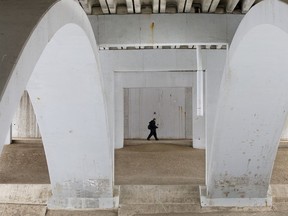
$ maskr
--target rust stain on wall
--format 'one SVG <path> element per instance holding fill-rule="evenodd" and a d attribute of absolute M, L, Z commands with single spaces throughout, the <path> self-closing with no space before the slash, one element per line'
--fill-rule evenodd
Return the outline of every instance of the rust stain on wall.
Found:
<path fill-rule="evenodd" d="M 155 25 L 153 21 L 150 25 L 151 35 L 151 42 L 153 45 L 154 41 L 154 31 Z"/>
<path fill-rule="evenodd" d="M 154 27 L 155 25 L 153 21 L 150 26 L 151 31 L 154 31 Z"/>

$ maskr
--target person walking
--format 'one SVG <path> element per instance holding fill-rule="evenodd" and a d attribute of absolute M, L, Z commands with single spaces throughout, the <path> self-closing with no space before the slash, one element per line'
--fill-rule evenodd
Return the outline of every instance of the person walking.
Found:
<path fill-rule="evenodd" d="M 154 136 L 156 140 L 158 140 L 157 135 L 156 129 L 158 128 L 156 125 L 156 120 L 154 117 L 153 120 L 150 121 L 148 127 L 148 128 L 150 131 L 150 133 L 148 137 L 147 136 L 147 140 L 150 140 L 151 136 Z"/>

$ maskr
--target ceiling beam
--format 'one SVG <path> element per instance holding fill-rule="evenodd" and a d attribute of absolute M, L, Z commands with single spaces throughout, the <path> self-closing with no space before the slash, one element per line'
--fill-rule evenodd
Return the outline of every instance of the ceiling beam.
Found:
<path fill-rule="evenodd" d="M 108 6 L 105 0 L 99 0 L 99 2 L 101 6 L 102 12 L 105 14 L 109 14 L 110 13 L 108 7 Z"/>
<path fill-rule="evenodd" d="M 186 3 L 184 12 L 189 13 L 191 10 L 192 5 L 193 1 L 194 0 L 186 0 Z"/>
<path fill-rule="evenodd" d="M 153 13 L 159 13 L 159 1 L 161 0 L 153 0 Z"/>
<path fill-rule="evenodd" d="M 178 13 L 183 13 L 184 12 L 184 8 L 185 6 L 186 0 L 178 0 L 177 9 Z"/>
<path fill-rule="evenodd" d="M 209 9 L 212 2 L 212 0 L 201 0 L 202 8 L 202 12 L 205 13 L 209 12 Z"/>
<path fill-rule="evenodd" d="M 106 4 L 108 5 L 110 13 L 113 14 L 117 13 L 116 12 L 116 1 L 114 0 L 106 0 Z"/>
<path fill-rule="evenodd" d="M 87 15 L 88 14 L 92 14 L 92 7 L 95 3 L 96 5 L 96 0 L 79 0 L 79 1 L 83 8 Z"/>
<path fill-rule="evenodd" d="M 134 0 L 134 5 L 135 13 L 141 13 L 141 1 L 139 0 Z"/>
<path fill-rule="evenodd" d="M 255 2 L 255 0 L 242 0 L 242 4 L 241 7 L 242 13 L 247 13 Z"/>
<path fill-rule="evenodd" d="M 133 0 L 126 0 L 127 12 L 130 13 L 134 13 L 134 9 Z"/>
<path fill-rule="evenodd" d="M 229 0 L 227 1 L 226 10 L 227 13 L 232 13 L 237 5 L 239 1 L 240 0 Z"/>
<path fill-rule="evenodd" d="M 166 11 L 166 0 L 160 0 L 160 13 L 165 13 Z"/>
<path fill-rule="evenodd" d="M 210 14 L 211 13 L 215 13 L 216 10 L 219 4 L 220 0 L 213 0 L 209 9 Z"/>

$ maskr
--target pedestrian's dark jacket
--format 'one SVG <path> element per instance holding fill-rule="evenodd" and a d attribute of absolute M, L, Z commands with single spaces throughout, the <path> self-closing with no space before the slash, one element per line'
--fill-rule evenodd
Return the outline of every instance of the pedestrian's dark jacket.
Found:
<path fill-rule="evenodd" d="M 151 130 L 156 130 L 158 127 L 157 128 L 155 120 L 151 120 L 149 123 L 149 127 L 147 127 Z"/>

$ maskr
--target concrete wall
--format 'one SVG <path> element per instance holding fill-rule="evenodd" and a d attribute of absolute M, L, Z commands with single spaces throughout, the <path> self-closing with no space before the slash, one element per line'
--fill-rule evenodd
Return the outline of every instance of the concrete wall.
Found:
<path fill-rule="evenodd" d="M 200 43 L 210 45 L 226 45 L 230 43 L 239 23 L 242 19 L 244 15 L 186 14 L 142 15 L 108 16 L 89 16 L 90 21 L 99 44 L 100 48 L 107 49 L 114 47 L 121 49 L 128 47 L 160 47 L 164 46 L 177 47 L 182 45 L 186 45 L 191 48 L 192 46 Z M 123 99 L 123 90 L 115 89 L 114 74 L 115 71 L 151 71 L 192 70 L 197 70 L 195 50 L 181 50 L 140 50 L 104 51 L 100 52 L 101 63 L 104 74 L 104 78 L 108 107 L 110 131 L 113 131 L 114 143 L 116 148 L 122 147 L 124 134 L 124 113 L 124 104 L 118 101 Z M 207 50 L 203 52 L 204 66 L 209 72 L 206 82 L 207 97 L 204 102 L 209 109 L 204 111 L 210 113 L 208 118 L 196 116 L 196 111 L 193 111 L 193 116 L 187 116 L 191 121 L 192 126 L 186 127 L 186 131 L 187 137 L 193 137 L 193 142 L 195 147 L 205 148 L 207 129 L 212 129 L 215 107 L 217 100 L 217 88 L 220 84 L 220 79 L 225 62 L 226 51 L 220 50 Z M 196 101 L 196 81 L 193 77 L 192 85 L 188 87 L 193 87 L 193 104 L 195 107 Z M 156 88 L 166 82 L 162 79 L 161 82 L 153 81 Z M 213 53 L 210 60 L 207 53 Z M 127 125 L 128 120 L 126 116 L 125 121 Z M 193 135 L 189 131 L 192 127 Z M 180 87 L 178 86 L 165 86 L 168 87 Z M 126 132 L 125 137 L 130 137 Z M 140 88 L 136 84 L 134 88 Z M 189 119 L 186 124 L 190 124 Z M 117 82 L 116 85 L 122 85 Z"/>
<path fill-rule="evenodd" d="M 195 50 L 136 50 L 130 51 L 101 51 L 100 54 L 102 68 L 104 73 L 105 93 L 108 103 L 109 119 L 111 131 L 114 131 L 114 104 L 115 106 L 114 99 L 115 95 L 111 89 L 114 89 L 114 71 L 117 71 L 125 69 L 129 71 L 134 69 L 139 70 L 151 71 L 154 70 L 187 70 L 196 69 L 196 61 Z M 207 96 L 207 102 L 211 105 L 207 105 L 208 119 L 211 117 L 213 121 L 213 115 L 217 101 L 217 93 L 225 61 L 226 51 L 224 50 L 203 50 L 203 59 L 205 68 L 209 74 L 207 77 L 206 84 L 208 93 Z M 198 140 L 203 149 L 205 145 L 203 140 L 207 135 L 203 132 L 205 128 L 202 118 L 197 117 L 195 112 L 194 112 L 192 121 L 192 113 L 188 111 L 188 107 L 192 107 L 192 86 L 196 84 L 194 78 L 189 88 L 186 89 L 187 92 L 180 97 L 179 100 L 185 100 L 185 105 L 186 117 L 184 129 L 185 135 L 179 136 L 174 135 L 171 137 L 188 138 L 192 138 L 192 129 L 194 132 L 194 145 Z M 143 133 L 140 137 L 145 138 L 144 134 L 147 133 L 146 126 L 147 123 L 145 119 L 145 123 L 139 125 L 144 125 Z M 156 87 L 163 84 L 163 79 L 159 79 L 159 81 L 154 81 L 154 87 Z M 212 125 L 211 121 L 207 120 L 208 134 Z M 192 127 L 192 122 L 197 125 L 197 121 L 200 121 L 200 127 Z M 126 134 L 126 138 L 139 137 L 134 135 L 130 136 Z M 26 110 L 24 113 L 27 112 L 26 108 L 22 104 L 22 109 Z M 172 134 L 168 130 L 165 134 Z M 129 121 L 134 122 L 132 117 Z M 152 103 L 152 101 L 147 101 L 146 103 Z M 164 139 L 169 137 L 164 135 Z M 152 96 L 155 92 L 151 91 Z M 167 127 L 164 123 L 163 128 Z M 193 105 L 197 104 L 195 100 Z M 156 57 L 158 60 L 154 61 Z M 164 108 L 162 111 L 166 112 Z M 28 125 L 26 123 L 21 125 Z M 151 97 L 147 95 L 148 98 Z"/>
<path fill-rule="evenodd" d="M 13 138 L 41 138 L 41 134 L 39 128 L 30 98 L 27 92 L 25 90 L 13 119 L 11 129 Z M 135 117 L 129 116 L 135 114 L 130 110 L 129 106 L 136 106 L 134 99 L 139 99 L 138 96 L 141 95 L 140 89 L 125 89 L 124 94 L 124 113 L 125 111 L 124 118 L 125 119 L 124 126 L 124 138 L 146 138 L 147 134 L 147 121 L 139 122 L 135 125 L 134 118 Z M 164 133 L 159 128 L 159 135 L 163 138 L 179 138 L 192 139 L 192 88 L 185 88 L 185 108 L 182 108 L 185 116 L 184 118 L 185 126 L 181 126 L 181 131 L 179 131 L 180 127 Z M 217 95 L 218 87 L 214 84 L 218 83 L 221 78 L 222 69 L 221 65 L 209 78 L 206 82 L 207 87 Z M 207 110 L 214 110 L 217 103 L 217 97 L 208 97 L 207 99 L 209 104 L 214 104 L 211 106 L 207 106 Z M 281 137 L 281 140 L 288 140 L 288 121 L 286 121 Z M 145 94 L 147 103 L 152 103 L 147 99 L 156 95 L 153 88 L 148 89 L 151 91 L 149 95 Z M 142 109 L 142 115 L 144 116 L 149 116 L 148 120 L 153 117 L 159 118 L 157 115 L 151 115 L 151 112 L 147 115 L 147 113 L 143 114 L 143 112 L 150 110 L 148 109 Z M 166 91 L 170 92 L 173 88 L 169 89 L 163 88 L 159 88 L 156 92 L 162 91 Z M 212 124 L 208 122 L 207 128 L 208 134 L 211 130 Z M 170 115 L 166 115 L 165 119 L 169 119 L 168 122 L 172 120 L 171 112 L 169 111 Z M 212 111 L 207 111 L 208 115 L 213 119 L 215 118 Z M 130 98 L 129 91 L 134 91 L 134 98 Z M 219 56 L 211 54 L 211 58 L 216 58 Z M 161 106 L 164 108 L 160 111 L 166 112 L 165 106 Z M 178 94 L 178 97 L 183 97 L 183 94 Z M 207 143 L 212 143 L 209 139 L 209 135 Z M 5 141 L 5 143 L 10 143 L 10 141 Z M 173 89 L 177 91 L 180 88 Z M 138 114 L 140 115 L 140 110 L 138 110 Z M 215 80 L 219 80 L 216 83 Z M 185 130 L 183 135 L 183 129 Z"/>
<path fill-rule="evenodd" d="M 24 91 L 24 92 L 21 98 L 20 103 L 14 116 L 12 123 L 12 137 L 15 138 L 41 138 L 41 136 L 39 128 L 37 123 L 36 118 L 32 104 L 30 100 L 30 98 L 27 91 Z"/>
<path fill-rule="evenodd" d="M 161 50 L 136 50 L 100 51 L 100 58 L 104 79 L 106 100 L 108 105 L 109 123 L 111 131 L 113 131 L 113 137 L 121 136 L 122 140 L 114 140 L 114 144 L 117 149 L 123 147 L 124 130 L 123 132 L 124 122 L 124 102 L 117 104 L 115 101 L 123 101 L 124 95 L 119 89 L 115 89 L 115 86 L 123 86 L 124 82 L 123 78 L 120 79 L 118 74 L 124 74 L 121 76 L 129 76 L 126 74 L 132 74 L 127 81 L 125 85 L 129 86 L 129 88 L 150 87 L 192 87 L 193 89 L 189 94 L 193 93 L 194 97 L 196 92 L 194 88 L 196 87 L 196 73 L 190 73 L 192 77 L 186 73 L 182 74 L 179 72 L 172 73 L 175 71 L 196 70 L 196 51 L 192 49 L 179 49 Z M 207 100 L 208 104 L 205 106 L 210 107 L 209 112 L 215 112 L 215 101 L 217 101 L 217 94 L 214 93 L 220 85 L 220 79 L 215 79 L 215 76 L 221 76 L 226 58 L 226 50 L 203 50 L 203 63 L 208 81 L 213 83 L 210 87 L 206 89 Z M 205 148 L 206 129 L 205 122 L 205 117 L 197 117 L 196 112 L 190 117 L 193 130 L 193 138 L 194 146 L 201 148 Z M 114 128 L 115 124 L 118 120 L 115 118 L 122 118 L 123 123 L 121 123 Z M 208 115 L 207 123 L 212 124 L 209 119 Z M 193 107 L 196 103 L 193 100 Z M 169 73 L 166 76 L 165 71 Z"/>
<path fill-rule="evenodd" d="M 150 15 L 140 14 L 142 15 L 108 16 L 88 16 L 93 27 L 100 49 L 107 49 L 111 48 L 126 49 L 126 47 L 142 48 L 147 46 L 157 48 L 167 46 L 176 48 L 185 45 L 190 48 L 200 43 L 208 45 L 226 45 L 230 43 L 243 15 L 187 14 L 159 15 L 155 14 Z M 114 104 L 118 100 L 123 100 L 123 90 L 115 89 L 113 72 L 118 71 L 152 71 L 186 70 L 197 69 L 195 50 L 154 50 L 114 51 L 102 51 L 100 55 L 106 89 L 106 94 L 109 110 L 109 119 L 110 129 L 114 134 L 114 144 L 117 148 L 122 147 L 124 120 L 122 114 L 124 107 L 124 103 Z M 221 55 L 212 55 L 212 59 L 209 59 L 209 70 L 212 76 L 208 75 L 206 84 L 211 83 L 212 87 L 206 85 L 208 91 L 206 101 L 208 109 L 204 112 L 212 112 L 208 118 L 196 116 L 196 110 L 191 117 L 194 126 L 186 130 L 186 134 L 190 134 L 187 130 L 193 129 L 194 146 L 205 148 L 206 132 L 213 124 L 215 105 L 219 83 L 225 62 L 225 51 L 208 50 L 204 52 L 204 61 L 208 59 L 206 53 L 221 53 Z M 193 77 L 193 92 L 194 96 L 196 96 L 196 82 Z M 154 82 L 155 87 L 165 81 L 161 82 Z M 193 105 L 196 105 L 196 97 L 193 98 Z M 118 95 L 113 95 L 116 90 Z M 125 137 L 130 137 L 125 132 Z M 115 104 L 117 107 L 114 113 Z M 135 88 L 140 88 L 136 84 Z M 207 68 L 204 62 L 205 70 Z M 116 127 L 113 126 L 116 121 Z M 215 83 L 212 79 L 216 79 Z"/>
<path fill-rule="evenodd" d="M 230 43 L 237 28 L 244 15 L 240 14 L 202 14 L 183 13 L 179 14 L 143 14 L 103 16 L 88 16 L 93 27 L 94 32 L 100 47 L 104 48 L 111 47 L 116 47 L 139 46 L 174 46 L 200 44 L 225 44 Z"/>
<path fill-rule="evenodd" d="M 157 130 L 158 138 L 163 139 L 179 139 L 192 138 L 192 96 L 189 90 L 185 88 L 131 88 L 124 90 L 124 123 L 124 138 L 139 138 L 143 139 L 147 138 L 149 131 L 147 128 L 148 122 L 155 117 L 159 128 Z M 190 124 L 186 123 L 191 120 Z M 187 131 L 191 132 L 186 134 Z"/>
<path fill-rule="evenodd" d="M 284 126 L 281 136 L 281 140 L 283 140 L 287 141 L 288 139 L 288 119 L 287 119 Z"/>
<path fill-rule="evenodd" d="M 173 43 L 179 42 L 186 43 L 198 42 L 209 35 L 214 35 L 216 31 L 221 40 L 208 38 L 206 42 L 216 41 L 229 42 L 232 38 L 237 27 L 244 15 L 209 15 L 193 14 L 177 15 L 177 20 L 174 15 L 169 25 L 161 25 L 166 21 L 170 19 L 170 15 L 161 16 L 157 15 L 152 15 L 118 16 L 90 16 L 90 20 L 93 25 L 93 29 L 96 34 L 100 46 L 104 46 L 110 43 L 110 45 L 117 44 L 120 46 L 131 44 L 150 44 L 149 37 L 133 38 L 136 35 L 131 33 L 139 30 L 142 25 L 142 31 L 148 31 L 147 26 L 150 22 L 154 22 L 155 26 L 162 26 L 162 29 L 156 28 L 153 30 L 160 33 L 165 28 L 173 26 L 177 28 L 180 26 L 191 30 L 197 28 L 198 35 L 194 35 L 189 41 L 189 37 L 182 41 L 180 35 L 189 33 L 183 31 L 181 34 L 173 35 L 171 30 L 171 37 L 165 38 L 166 42 Z M 13 120 L 13 127 L 12 132 L 14 137 L 40 137 L 39 131 L 34 118 L 33 109 L 29 102 L 29 98 L 24 97 Z M 221 78 L 222 68 L 223 67 L 220 63 L 216 68 L 213 62 L 216 62 L 219 57 L 216 51 L 210 50 L 211 56 L 212 59 L 207 62 L 215 71 L 206 81 L 206 87 L 217 95 L 217 84 Z M 192 118 L 186 110 L 186 127 L 185 137 L 192 137 L 192 133 L 189 124 L 192 124 Z M 209 116 L 214 107 L 217 102 L 214 97 L 208 97 L 208 104 L 214 104 L 207 106 Z M 283 129 L 282 139 L 288 139 L 288 122 Z M 121 61 L 110 59 L 118 66 L 112 67 L 122 70 L 125 68 L 121 66 Z M 151 67 L 145 66 L 147 68 L 161 69 L 172 68 L 168 66 L 160 67 L 160 64 L 153 68 L 154 60 Z M 130 61 L 130 66 L 125 66 L 129 71 L 132 67 L 134 69 L 140 68 Z M 111 76 L 107 75 L 109 77 L 106 83 L 108 89 L 110 88 Z M 122 30 L 118 29 L 121 23 L 129 21 L 130 25 L 121 25 Z M 207 29 L 198 30 L 199 27 L 207 26 L 207 25 L 211 26 Z M 211 131 L 211 125 L 208 121 L 207 131 Z M 154 43 L 161 43 L 160 38 L 154 41 Z M 106 91 L 106 95 L 109 101 L 110 100 L 108 94 Z M 141 53 L 141 51 L 130 51 L 133 53 L 137 52 Z M 168 63 L 160 60 L 158 60 L 164 64 Z M 109 119 L 115 118 L 111 114 Z M 134 135 L 130 136 L 126 135 L 125 137 L 135 137 Z M 117 20 L 118 25 L 115 24 L 114 20 Z M 157 38 L 161 36 L 156 32 Z M 122 32 L 122 36 L 116 36 Z M 188 104 L 187 98 L 185 98 L 186 104 Z M 113 124 L 110 119 L 110 126 Z M 182 22 L 184 18 L 187 22 Z M 218 25 L 218 30 L 214 28 Z M 187 51 L 183 51 L 184 56 Z M 148 60 L 147 64 L 152 64 Z M 212 86 L 216 84 L 216 89 Z M 136 62 L 140 63 L 139 58 Z M 214 118 L 212 113 L 211 119 Z M 181 68 L 180 64 L 177 68 Z M 126 29 L 124 32 L 122 28 Z M 217 31 L 221 29 L 224 31 Z M 225 38 L 229 40 L 224 41 Z M 104 62 L 104 68 L 106 63 Z M 108 25 L 109 23 L 113 26 Z M 206 31 L 209 31 L 209 34 Z"/>

